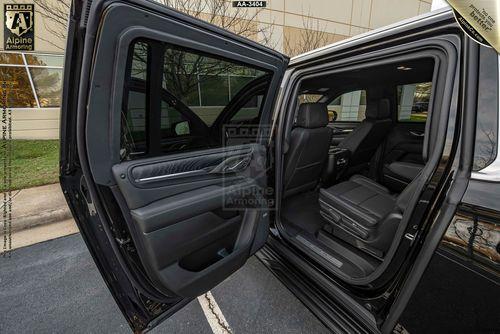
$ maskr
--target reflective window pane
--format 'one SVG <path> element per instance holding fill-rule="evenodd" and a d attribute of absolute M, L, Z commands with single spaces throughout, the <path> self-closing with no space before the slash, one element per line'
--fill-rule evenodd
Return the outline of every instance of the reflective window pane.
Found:
<path fill-rule="evenodd" d="M 479 73 L 477 105 L 477 116 L 475 146 L 473 168 L 474 171 L 481 170 L 493 162 L 497 156 L 498 132 L 498 57 L 494 49 L 481 47 Z"/>
<path fill-rule="evenodd" d="M 141 42 L 137 42 L 134 46 L 134 51 L 132 55 L 131 77 L 134 78 L 146 81 L 147 73 L 148 49 L 148 44 Z"/>
<path fill-rule="evenodd" d="M 360 122 L 365 119 L 366 105 L 366 90 L 357 90 L 349 92 L 343 94 L 334 99 L 328 106 L 329 120 L 331 122 L 337 121 L 338 122 Z"/>
<path fill-rule="evenodd" d="M 30 68 L 30 72 L 32 77 L 35 88 L 36 93 L 41 107 L 59 107 L 61 104 L 61 96 L 62 78 L 63 76 L 62 69 L 38 68 Z"/>
<path fill-rule="evenodd" d="M 44 66 L 57 67 L 61 67 L 63 66 L 64 58 L 63 56 L 49 55 L 48 55 L 47 55 L 25 54 L 26 60 L 28 65 Z"/>
<path fill-rule="evenodd" d="M 12 108 L 36 107 L 36 103 L 25 67 L 10 67 L 0 66 L 0 78 L 5 82 L 7 87 L 5 92 L 7 97 L 7 107 Z M 0 84 L 0 96 L 4 96 L 4 88 Z M 3 104 L 4 100 L 0 103 Z"/>
<path fill-rule="evenodd" d="M 397 85 L 398 103 L 398 121 L 403 122 L 426 122 L 427 118 L 429 105 L 432 89 L 432 82 L 423 82 L 425 83 L 420 83 L 401 85 Z"/>
<path fill-rule="evenodd" d="M 0 52 L 0 64 L 19 65 L 24 65 L 23 62 L 21 54 L 17 53 L 12 53 Z"/>

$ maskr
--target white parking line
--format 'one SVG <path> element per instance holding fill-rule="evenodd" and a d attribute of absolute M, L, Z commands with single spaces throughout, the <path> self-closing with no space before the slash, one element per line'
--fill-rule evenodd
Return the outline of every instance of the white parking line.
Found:
<path fill-rule="evenodd" d="M 208 322 L 214 334 L 224 334 L 233 333 L 230 327 L 223 314 L 210 291 L 200 296 L 199 295 L 198 300 Z"/>

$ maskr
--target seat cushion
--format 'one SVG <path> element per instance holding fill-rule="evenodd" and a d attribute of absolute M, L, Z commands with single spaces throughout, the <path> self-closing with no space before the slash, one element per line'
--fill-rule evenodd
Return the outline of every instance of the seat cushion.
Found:
<path fill-rule="evenodd" d="M 347 228 L 353 233 L 365 239 L 374 233 L 378 223 L 395 208 L 396 198 L 392 196 L 386 188 L 367 178 L 359 175 L 355 175 L 347 181 L 338 184 L 326 189 L 320 189 L 320 203 L 322 215 L 330 222 Z"/>

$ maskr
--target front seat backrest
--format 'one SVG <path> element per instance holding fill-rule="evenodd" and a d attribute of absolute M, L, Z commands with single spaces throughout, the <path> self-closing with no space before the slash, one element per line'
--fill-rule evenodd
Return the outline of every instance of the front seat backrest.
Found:
<path fill-rule="evenodd" d="M 348 173 L 351 174 L 361 171 L 366 167 L 379 146 L 392 127 L 392 122 L 390 118 L 390 100 L 385 98 L 377 101 L 369 102 L 365 113 L 366 117 L 337 147 L 347 149 L 352 153 L 349 160 L 349 168 Z"/>
<path fill-rule="evenodd" d="M 318 184 L 324 163 L 327 157 L 330 145 L 332 132 L 328 126 L 328 113 L 326 104 L 320 103 L 302 103 L 299 108 L 296 123 L 290 134 L 290 143 L 288 152 L 286 153 L 285 160 L 284 197 L 301 192 L 312 189 Z"/>

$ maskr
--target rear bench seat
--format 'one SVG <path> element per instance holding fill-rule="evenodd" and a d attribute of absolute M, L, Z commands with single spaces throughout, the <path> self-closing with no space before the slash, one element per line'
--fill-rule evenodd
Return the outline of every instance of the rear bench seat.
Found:
<path fill-rule="evenodd" d="M 408 186 L 399 196 L 391 195 L 387 188 L 366 177 L 359 175 L 354 175 L 349 180 L 325 189 L 321 188 L 319 197 L 320 205 L 320 212 L 323 218 L 332 224 L 333 234 L 343 240 L 373 255 L 382 258 L 385 254 L 391 243 L 394 235 L 410 196 L 412 185 Z"/>

